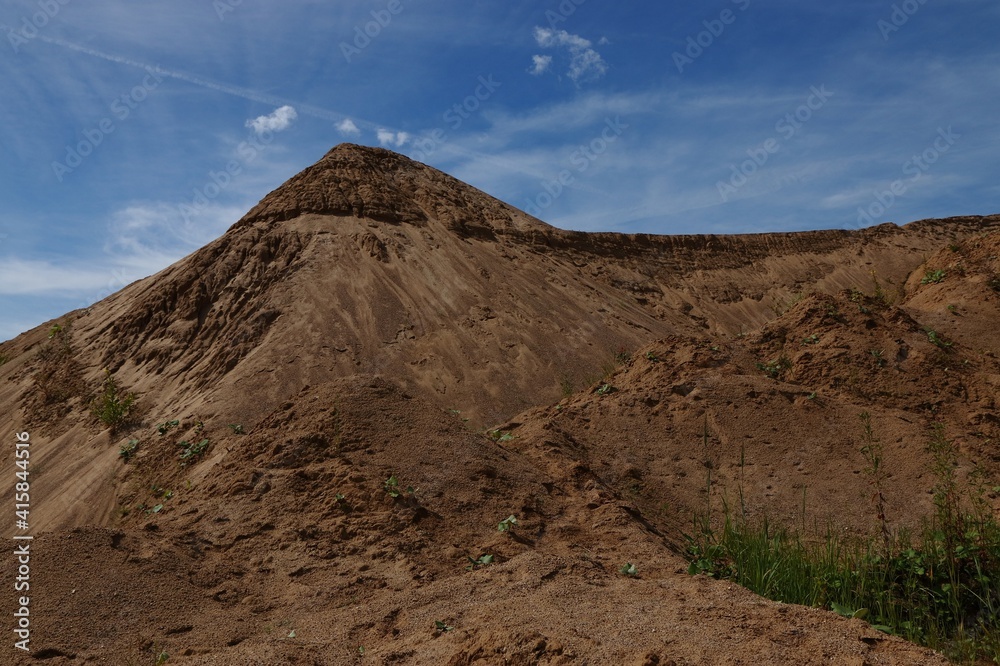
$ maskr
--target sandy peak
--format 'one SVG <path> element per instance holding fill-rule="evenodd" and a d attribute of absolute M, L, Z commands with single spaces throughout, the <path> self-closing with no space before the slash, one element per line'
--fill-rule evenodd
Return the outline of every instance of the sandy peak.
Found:
<path fill-rule="evenodd" d="M 347 143 L 342 143 L 329 150 L 320 160 L 293 177 L 269 194 L 237 223 L 236 227 L 287 220 L 306 214 L 352 217 L 389 223 L 423 225 L 436 220 L 457 231 L 481 236 L 516 228 L 522 230 L 526 227 L 545 228 L 549 227 L 477 189 L 434 168 L 387 149 Z"/>

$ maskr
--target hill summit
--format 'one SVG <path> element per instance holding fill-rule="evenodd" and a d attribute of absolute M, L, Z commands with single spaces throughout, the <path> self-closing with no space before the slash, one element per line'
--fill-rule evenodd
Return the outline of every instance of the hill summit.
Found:
<path fill-rule="evenodd" d="M 549 226 L 444 173 L 389 150 L 344 143 L 333 148 L 318 162 L 299 173 L 267 196 L 238 222 L 236 228 L 260 222 L 283 221 L 309 214 L 359 218 L 395 224 L 425 225 L 433 219 L 459 234 L 490 235 L 512 231 L 549 230 Z"/>

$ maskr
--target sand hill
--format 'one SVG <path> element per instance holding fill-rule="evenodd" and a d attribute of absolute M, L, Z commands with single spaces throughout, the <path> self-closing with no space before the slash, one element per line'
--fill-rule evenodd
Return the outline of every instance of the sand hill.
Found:
<path fill-rule="evenodd" d="M 912 526 L 931 506 L 924 442 L 933 421 L 961 444 L 961 478 L 975 468 L 997 474 L 1000 217 L 932 220 L 860 230 L 733 236 L 595 235 L 555 229 L 441 172 L 386 150 L 343 144 L 265 198 L 222 237 L 158 274 L 0 346 L 0 430 L 31 434 L 33 657 L 15 654 L 15 662 L 149 664 L 164 649 L 174 664 L 945 663 L 935 654 L 826 611 L 771 603 L 728 583 L 687 576 L 679 547 L 693 514 L 745 491 L 747 512 L 792 524 L 829 525 L 862 534 L 874 529 L 860 455 L 858 413 L 868 411 L 891 464 L 889 521 Z M 107 375 L 139 399 L 129 421 L 109 430 L 90 413 Z M 0 475 L 14 479 L 13 443 L 0 458 Z M 0 582 L 13 585 L 14 558 L 6 553 Z M 626 560 L 641 567 L 636 579 L 617 574 Z M 496 524 L 516 515 L 516 529 L 500 532 Z M 13 487 L 0 494 L 13 506 Z"/>

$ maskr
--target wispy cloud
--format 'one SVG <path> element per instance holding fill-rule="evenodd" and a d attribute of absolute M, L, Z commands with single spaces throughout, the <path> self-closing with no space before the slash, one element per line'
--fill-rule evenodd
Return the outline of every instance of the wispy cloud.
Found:
<path fill-rule="evenodd" d="M 359 136 L 361 132 L 357 125 L 350 119 L 345 119 L 336 125 L 337 130 L 343 135 L 348 136 Z"/>
<path fill-rule="evenodd" d="M 590 41 L 578 35 L 571 34 L 564 30 L 554 30 L 549 28 L 535 27 L 534 35 L 538 46 L 545 48 L 565 48 L 571 57 L 567 75 L 573 82 L 578 82 L 582 79 L 598 79 L 608 71 L 608 65 L 597 51 L 593 49 Z M 535 56 L 535 67 L 538 67 L 538 56 Z"/>
<path fill-rule="evenodd" d="M 258 135 L 268 132 L 276 132 L 285 130 L 297 119 L 298 115 L 294 107 L 288 105 L 284 105 L 270 114 L 260 116 L 246 122 L 246 127 L 253 129 Z"/>
<path fill-rule="evenodd" d="M 529 72 L 533 75 L 538 76 L 549 70 L 552 63 L 552 56 L 544 55 L 533 55 L 533 65 Z"/>
<path fill-rule="evenodd" d="M 100 288 L 108 279 L 107 272 L 92 267 L 67 264 L 57 264 L 42 260 L 23 260 L 15 258 L 7 258 L 0 265 L 0 295 L 4 296 L 79 293 Z"/>

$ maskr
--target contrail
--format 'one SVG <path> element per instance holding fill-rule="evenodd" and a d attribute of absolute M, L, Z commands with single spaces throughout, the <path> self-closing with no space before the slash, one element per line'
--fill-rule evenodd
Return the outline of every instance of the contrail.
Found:
<path fill-rule="evenodd" d="M 333 122 L 337 122 L 350 117 L 346 114 L 331 111 L 312 105 L 271 95 L 264 94 L 247 88 L 216 82 L 200 76 L 152 65 L 130 58 L 107 53 L 94 48 L 59 39 L 38 35 L 35 39 L 57 46 L 79 52 L 109 61 L 141 69 L 208 89 L 254 101 L 275 106 L 291 105 L 302 113 Z M 358 119 L 358 122 L 370 128 L 386 126 Z"/>
<path fill-rule="evenodd" d="M 104 52 L 91 47 L 39 34 L 34 38 L 52 45 L 86 54 L 98 58 L 151 72 L 208 89 L 276 107 L 291 105 L 304 114 L 332 122 L 338 122 L 350 118 L 359 125 L 373 132 L 379 129 L 391 129 L 390 125 L 354 118 L 347 114 L 331 111 L 323 108 L 233 85 L 221 83 L 189 73 L 156 66 L 134 59 Z M 448 152 L 484 161 L 504 170 L 542 179 L 543 174 L 529 172 L 522 166 L 503 158 L 474 151 L 449 141 L 440 147 L 443 152 Z"/>

